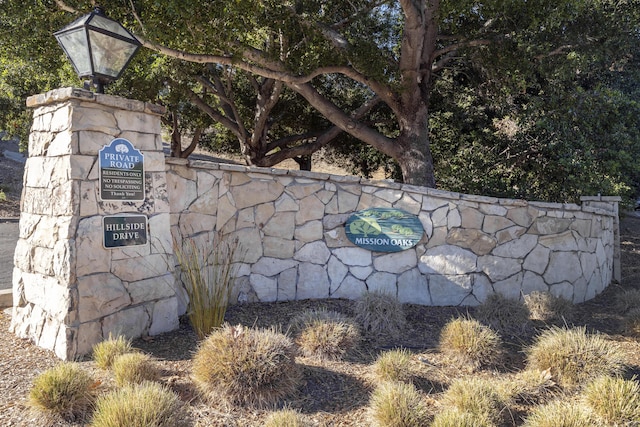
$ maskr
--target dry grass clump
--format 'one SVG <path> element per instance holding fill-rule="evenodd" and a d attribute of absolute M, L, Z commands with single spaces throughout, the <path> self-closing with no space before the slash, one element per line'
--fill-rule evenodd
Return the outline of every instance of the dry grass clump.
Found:
<path fill-rule="evenodd" d="M 82 419 L 90 409 L 95 397 L 96 384 L 89 374 L 84 371 L 77 362 L 63 362 L 37 375 L 29 392 L 29 401 L 34 408 L 48 415 L 61 417 L 66 420 Z"/>
<path fill-rule="evenodd" d="M 459 317 L 448 322 L 442 329 L 439 340 L 439 347 L 441 352 L 451 355 L 463 362 L 470 363 L 475 366 L 490 365 L 494 365 L 500 360 L 502 353 L 502 347 L 501 340 L 497 333 L 487 326 L 474 319 Z"/>
<path fill-rule="evenodd" d="M 559 393 L 559 387 L 553 379 L 550 370 L 528 369 L 520 372 L 512 378 L 505 381 L 503 385 L 506 393 L 512 397 L 514 401 L 526 404 L 537 404 L 549 401 Z"/>
<path fill-rule="evenodd" d="M 489 326 L 500 333 L 506 335 L 519 335 L 527 332 L 530 328 L 530 314 L 526 305 L 521 301 L 507 298 L 499 294 L 495 293 L 488 296 L 487 300 L 476 308 L 474 316 L 481 322 Z"/>
<path fill-rule="evenodd" d="M 461 378 L 454 380 L 445 392 L 443 396 L 442 402 L 445 407 L 454 408 L 463 413 L 473 414 L 473 420 L 498 424 L 506 412 L 507 406 L 510 398 L 499 384 L 480 378 L 468 377 L 470 378 Z"/>
<path fill-rule="evenodd" d="M 369 413 L 370 419 L 373 425 L 381 427 L 419 427 L 427 425 L 430 417 L 428 408 L 422 396 L 412 383 L 392 382 L 381 382 L 372 393 L 369 405 Z"/>
<path fill-rule="evenodd" d="M 292 409 L 284 409 L 272 413 L 267 416 L 264 423 L 264 427 L 311 427 L 312 424 L 307 421 L 300 413 Z"/>
<path fill-rule="evenodd" d="M 199 246 L 192 240 L 184 241 L 182 247 L 174 243 L 174 248 L 186 292 L 189 299 L 188 303 L 187 314 L 191 325 L 200 339 L 204 339 L 213 329 L 222 326 L 228 306 L 235 278 L 235 270 L 239 247 L 238 239 L 225 238 L 221 233 L 217 233 L 210 246 Z"/>
<path fill-rule="evenodd" d="M 406 316 L 402 305 L 394 296 L 381 292 L 375 291 L 366 293 L 355 302 L 354 311 L 354 318 L 362 327 L 364 331 L 373 335 L 380 334 L 388 334 L 393 337 L 397 336 L 404 330 L 406 323 Z"/>
<path fill-rule="evenodd" d="M 275 330 L 257 329 L 247 328 L 240 325 L 236 326 L 225 325 L 215 330 L 200 345 L 193 359 L 193 378 L 203 393 L 213 398 L 223 398 L 230 403 L 242 405 L 259 406 L 273 405 L 286 396 L 292 394 L 299 386 L 300 376 L 298 367 L 295 363 L 296 347 L 291 339 Z"/>
<path fill-rule="evenodd" d="M 412 377 L 411 364 L 411 353 L 405 349 L 395 349 L 393 350 L 386 351 L 379 355 L 374 365 L 374 371 L 378 379 L 382 381 L 387 381 L 410 382 Z"/>
<path fill-rule="evenodd" d="M 361 337 L 359 329 L 353 321 L 338 312 L 320 309 L 316 310 L 306 310 L 298 315 L 291 319 L 289 328 L 295 338 L 295 342 L 306 357 L 317 357 L 321 359 L 338 360 L 356 348 L 361 343 Z"/>
<path fill-rule="evenodd" d="M 615 302 L 615 309 L 617 313 L 625 314 L 629 311 L 640 307 L 640 289 L 626 289 L 616 293 L 614 298 Z"/>
<path fill-rule="evenodd" d="M 174 427 L 180 424 L 183 418 L 182 403 L 175 393 L 158 383 L 152 382 L 143 382 L 142 384 L 128 385 L 104 395 L 97 400 L 94 414 L 90 427 L 120 427 L 125 426 L 148 427 Z"/>
<path fill-rule="evenodd" d="M 461 411 L 456 408 L 448 408 L 436 414 L 430 427 L 495 427 L 495 424 L 486 418 L 485 416 Z"/>
<path fill-rule="evenodd" d="M 640 308 L 636 308 L 628 311 L 624 316 L 622 324 L 623 334 L 634 337 L 640 337 Z"/>
<path fill-rule="evenodd" d="M 115 359 L 119 356 L 134 351 L 130 340 L 123 336 L 115 336 L 109 335 L 108 339 L 93 346 L 92 352 L 94 361 L 99 368 L 107 370 L 110 369 Z"/>
<path fill-rule="evenodd" d="M 603 375 L 614 375 L 620 373 L 623 369 L 623 355 L 615 344 L 598 335 L 592 334 L 587 334 L 585 326 L 567 329 L 555 326 L 539 334 L 532 346 L 527 349 L 527 365 L 529 369 L 549 370 L 556 381 L 563 387 L 577 386 Z"/>
<path fill-rule="evenodd" d="M 594 413 L 604 421 L 608 425 L 624 426 L 640 425 L 640 386 L 635 379 L 627 380 L 617 377 L 600 377 L 587 385 L 583 393 L 584 400 Z"/>
<path fill-rule="evenodd" d="M 571 319 L 574 307 L 572 302 L 562 297 L 556 296 L 548 292 L 536 291 L 524 296 L 524 302 L 530 313 L 530 318 L 536 320 L 547 322 L 554 322 L 563 321 Z"/>
<path fill-rule="evenodd" d="M 117 357 L 112 364 L 112 370 L 117 385 L 122 386 L 128 384 L 139 384 L 145 381 L 156 381 L 159 377 L 159 373 L 151 357 L 142 353 L 127 353 Z"/>
<path fill-rule="evenodd" d="M 560 400 L 556 400 L 547 404 L 534 407 L 525 420 L 522 427 L 593 427 L 598 425 L 589 412 L 584 406 L 575 402 Z"/>

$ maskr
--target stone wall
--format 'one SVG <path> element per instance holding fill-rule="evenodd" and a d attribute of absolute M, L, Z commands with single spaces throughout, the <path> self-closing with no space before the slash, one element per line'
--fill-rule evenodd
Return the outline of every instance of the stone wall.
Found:
<path fill-rule="evenodd" d="M 12 331 L 21 337 L 32 339 L 39 346 L 53 350 L 60 358 L 71 359 L 89 352 L 94 344 L 113 333 L 136 337 L 147 334 L 151 335 L 175 329 L 178 325 L 178 300 L 173 272 L 173 250 L 170 232 L 169 205 L 166 192 L 165 167 L 160 125 L 161 108 L 150 104 L 68 88 L 29 98 L 27 105 L 35 110 L 29 142 L 29 157 L 26 161 L 19 236 L 14 259 Z M 128 139 L 144 154 L 146 198 L 141 202 L 102 201 L 99 195 L 98 151 L 117 137 Z M 106 250 L 103 246 L 102 217 L 122 213 L 144 214 L 148 217 L 149 241 L 147 245 Z"/>
<path fill-rule="evenodd" d="M 397 296 L 400 301 L 426 305 L 478 305 L 494 292 L 516 299 L 534 291 L 548 291 L 577 303 L 593 298 L 614 279 L 619 279 L 618 197 L 585 197 L 581 205 L 532 202 L 460 194 L 388 182 L 307 172 L 256 168 L 167 158 L 167 175 L 173 237 L 178 241 L 188 238 L 211 240 L 213 229 L 238 237 L 248 254 L 239 268 L 239 280 L 236 294 L 239 301 L 280 301 L 315 298 L 357 298 L 367 291 L 380 290 Z M 372 252 L 353 245 L 346 237 L 344 225 L 353 212 L 371 207 L 395 207 L 418 216 L 425 230 L 424 239 L 412 249 L 394 253 Z"/>
<path fill-rule="evenodd" d="M 165 158 L 160 132 L 162 107 L 67 87 L 29 98 L 27 105 L 35 110 L 25 171 L 19 239 L 14 257 L 12 332 L 56 353 L 62 359 L 72 359 L 89 353 L 93 345 L 114 333 L 133 337 L 158 334 L 178 327 L 178 316 L 186 311 L 184 292 L 176 277 L 174 247 L 191 238 L 201 245 L 209 245 L 218 233 L 238 238 L 244 255 L 239 267 L 233 302 L 276 301 L 323 298 L 357 298 L 367 291 L 383 291 L 397 296 L 400 301 L 428 305 L 478 305 L 494 292 L 514 299 L 536 290 L 553 292 L 575 302 L 588 301 L 619 276 L 618 197 L 583 197 L 582 205 L 542 203 L 474 196 L 353 177 Z M 352 244 L 346 236 L 344 224 L 354 212 L 373 207 L 396 207 L 417 216 L 425 231 L 423 239 L 411 249 L 392 253 L 372 252 Z M 117 138 L 126 139 L 144 155 L 145 198 L 140 201 L 102 200 L 98 153 Z M 104 219 L 109 216 L 143 215 L 149 224 L 146 244 L 114 248 L 106 246 Z"/>

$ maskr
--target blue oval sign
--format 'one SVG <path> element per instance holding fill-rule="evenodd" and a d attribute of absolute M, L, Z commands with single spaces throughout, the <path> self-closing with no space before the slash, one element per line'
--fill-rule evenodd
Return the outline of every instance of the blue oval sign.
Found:
<path fill-rule="evenodd" d="M 371 208 L 354 213 L 348 220 L 345 225 L 346 234 L 350 241 L 356 245 L 372 251 L 389 252 L 397 252 L 412 248 L 422 239 L 424 232 L 422 224 L 417 216 L 400 209 L 388 208 Z"/>

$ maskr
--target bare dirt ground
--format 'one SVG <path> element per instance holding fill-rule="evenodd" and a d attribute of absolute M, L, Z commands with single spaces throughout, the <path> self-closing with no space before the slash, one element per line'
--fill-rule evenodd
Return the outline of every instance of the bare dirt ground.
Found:
<path fill-rule="evenodd" d="M 454 364 L 437 350 L 439 332 L 448 320 L 459 314 L 473 313 L 473 308 L 429 307 L 406 304 L 407 327 L 398 338 L 367 335 L 358 352 L 340 361 L 323 361 L 299 356 L 296 361 L 302 368 L 304 381 L 298 392 L 283 404 L 298 410 L 313 424 L 320 427 L 337 426 L 368 426 L 367 409 L 370 394 L 374 387 L 373 364 L 378 354 L 387 349 L 402 347 L 411 350 L 415 377 L 414 382 L 435 413 L 442 393 L 454 379 L 468 375 L 477 375 L 498 380 L 508 378 L 525 367 L 523 349 L 532 342 L 536 330 L 547 326 L 537 322 L 529 332 L 516 336 L 503 336 L 507 352 L 503 365 L 497 368 L 476 370 L 469 366 Z M 134 346 L 154 357 L 162 375 L 161 380 L 180 396 L 186 412 L 185 423 L 192 426 L 261 426 L 270 411 L 266 409 L 231 407 L 201 399 L 190 377 L 192 357 L 197 348 L 197 338 L 187 322 L 183 321 L 177 331 L 159 336 L 134 341 Z M 10 314 L 0 312 L 0 426 L 38 426 L 75 427 L 86 425 L 88 420 L 72 422 L 47 418 L 31 409 L 28 403 L 28 393 L 33 380 L 40 373 L 60 362 L 55 355 L 9 333 Z M 613 284 L 597 298 L 577 306 L 570 324 L 586 326 L 589 331 L 604 334 L 611 342 L 626 351 L 627 376 L 640 375 L 640 340 L 622 333 L 622 315 L 613 309 L 615 294 L 625 289 L 640 288 L 640 218 L 629 214 L 621 219 L 621 237 L 623 279 L 621 284 Z M 353 315 L 353 303 L 345 300 L 321 300 L 280 303 L 236 305 L 227 310 L 226 322 L 258 327 L 280 326 L 285 328 L 290 318 L 305 309 L 323 307 L 349 315 Z M 20 165 L 0 157 L 0 185 L 21 186 L 14 179 L 21 175 Z M 99 370 L 90 359 L 78 361 L 100 384 L 101 391 L 116 387 L 110 374 Z M 6 190 L 10 203 L 0 202 L 0 217 L 16 213 L 14 202 L 18 203 L 20 193 L 14 189 Z M 503 426 L 519 426 L 528 407 L 513 406 Z"/>

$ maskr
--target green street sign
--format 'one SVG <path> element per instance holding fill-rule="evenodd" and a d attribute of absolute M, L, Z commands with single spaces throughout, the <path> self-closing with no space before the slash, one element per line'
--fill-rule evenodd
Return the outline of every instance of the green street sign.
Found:
<path fill-rule="evenodd" d="M 397 252 L 412 248 L 422 239 L 424 232 L 422 224 L 417 216 L 400 209 L 388 208 L 370 208 L 354 213 L 346 222 L 345 229 L 348 239 L 356 245 L 372 251 L 385 252 Z"/>
<path fill-rule="evenodd" d="M 99 169 L 100 191 L 100 199 L 104 201 L 110 200 L 131 201 L 144 201 L 145 197 L 145 188 L 144 155 L 131 144 L 128 140 L 121 138 L 115 138 L 109 145 L 105 145 L 99 152 Z"/>
<path fill-rule="evenodd" d="M 103 245 L 105 249 L 116 248 L 126 246 L 139 246 L 147 244 L 147 217 L 144 215 L 118 215 L 106 216 L 102 218 L 103 226 Z"/>

